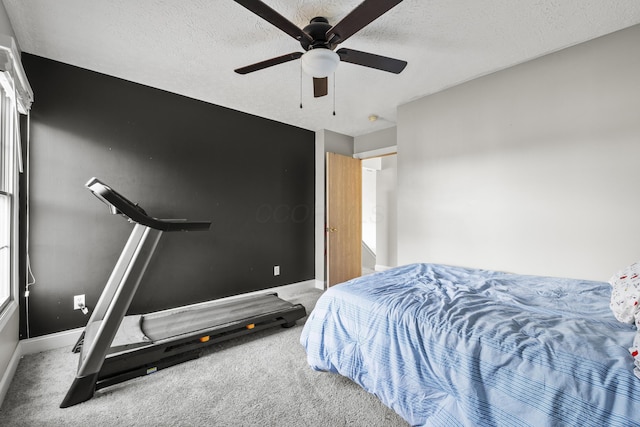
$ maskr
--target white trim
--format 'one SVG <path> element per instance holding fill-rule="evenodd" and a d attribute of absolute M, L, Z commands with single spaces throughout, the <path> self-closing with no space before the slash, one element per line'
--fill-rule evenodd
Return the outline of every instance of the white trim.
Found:
<path fill-rule="evenodd" d="M 84 329 L 85 328 L 78 328 L 76 329 L 48 335 L 19 341 L 0 382 L 0 406 L 2 404 L 17 370 L 19 363 L 23 356 L 36 353 L 74 345 Z"/>
<path fill-rule="evenodd" d="M 326 182 L 325 171 L 326 168 L 325 163 L 326 156 L 325 143 L 325 131 L 317 131 L 315 135 L 315 195 L 314 228 L 315 252 L 314 256 L 315 274 L 316 281 L 322 282 L 322 286 L 315 285 L 320 289 L 324 289 L 325 273 L 326 266 L 325 257 L 325 187 Z"/>
<path fill-rule="evenodd" d="M 388 270 L 395 267 L 389 266 L 388 266 L 376 264 L 374 267 L 375 271 L 383 271 Z"/>
<path fill-rule="evenodd" d="M 361 152 L 353 154 L 353 158 L 363 159 L 395 154 L 397 153 L 397 145 L 391 146 L 373 150 Z"/>
<path fill-rule="evenodd" d="M 18 307 L 18 302 L 14 299 L 10 299 L 6 307 L 0 313 L 0 330 L 4 329 Z M 16 333 L 17 335 L 17 330 Z"/>
<path fill-rule="evenodd" d="M 77 341 L 85 327 L 81 327 L 74 329 L 60 332 L 19 341 L 19 346 L 21 349 L 21 355 L 28 355 L 74 345 Z"/>
<path fill-rule="evenodd" d="M 314 280 L 315 284 L 314 288 L 325 291 L 325 282 L 322 280 L 316 280 L 318 279 Z"/>
<path fill-rule="evenodd" d="M 18 94 L 17 101 L 19 112 L 26 115 L 30 108 L 34 98 L 33 91 L 29 83 L 20 59 L 20 53 L 15 42 L 14 38 L 0 33 L 0 58 L 4 59 L 0 63 L 2 65 L 1 70 L 9 72 L 17 83 L 14 88 Z"/>
<path fill-rule="evenodd" d="M 18 344 L 1 379 L 0 380 L 0 406 L 1 406 L 7 393 L 17 369 L 19 362 L 22 357 L 21 346 Z"/>
<path fill-rule="evenodd" d="M 281 292 L 294 291 L 302 291 L 314 288 L 316 280 L 311 279 L 305 281 L 293 283 L 292 284 L 284 285 L 269 289 L 269 291 Z"/>

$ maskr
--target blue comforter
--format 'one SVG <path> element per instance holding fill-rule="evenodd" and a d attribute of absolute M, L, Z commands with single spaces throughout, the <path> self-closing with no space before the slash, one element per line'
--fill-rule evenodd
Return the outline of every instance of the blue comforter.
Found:
<path fill-rule="evenodd" d="M 412 425 L 443 426 L 640 426 L 640 379 L 633 375 L 633 361 L 628 351 L 634 338 L 635 326 L 618 323 L 609 308 L 611 288 L 608 283 L 570 279 L 517 275 L 501 272 L 428 264 L 414 264 L 358 278 L 331 288 L 322 295 L 306 322 L 301 338 L 311 368 L 334 372 L 350 378 L 397 412 Z"/>

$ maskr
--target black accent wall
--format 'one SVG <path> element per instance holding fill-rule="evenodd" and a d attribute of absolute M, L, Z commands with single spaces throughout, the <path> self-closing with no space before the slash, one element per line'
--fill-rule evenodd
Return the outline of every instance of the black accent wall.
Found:
<path fill-rule="evenodd" d="M 84 326 L 88 318 L 72 308 L 74 294 L 85 294 L 88 307 L 94 307 L 133 226 L 122 217 L 109 214 L 105 206 L 83 186 L 94 175 L 142 207 L 153 217 L 213 221 L 209 232 L 165 233 L 131 306 L 130 313 L 143 313 L 313 279 L 314 275 L 314 132 L 301 129 L 25 53 L 22 59 L 36 98 L 31 113 L 30 172 L 30 229 L 29 250 L 32 269 L 36 279 L 29 298 L 29 337 L 33 337 Z M 21 339 L 26 337 L 26 315 L 21 316 Z M 280 265 L 281 276 L 273 276 L 273 266 Z"/>

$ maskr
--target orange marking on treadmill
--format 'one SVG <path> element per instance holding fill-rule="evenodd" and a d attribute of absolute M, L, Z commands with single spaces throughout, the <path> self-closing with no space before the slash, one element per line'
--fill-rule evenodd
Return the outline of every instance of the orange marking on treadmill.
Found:
<path fill-rule="evenodd" d="M 255 328 L 255 324 L 251 323 L 253 324 L 249 324 L 245 327 L 248 329 L 252 329 Z"/>
<path fill-rule="evenodd" d="M 199 340 L 201 343 L 205 343 L 205 342 L 209 341 L 210 337 L 211 336 L 202 336 L 204 337 L 200 337 Z"/>

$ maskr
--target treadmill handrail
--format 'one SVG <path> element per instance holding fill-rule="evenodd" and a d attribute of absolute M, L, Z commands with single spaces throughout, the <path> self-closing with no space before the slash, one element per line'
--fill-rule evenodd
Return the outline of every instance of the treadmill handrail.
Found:
<path fill-rule="evenodd" d="M 109 207 L 111 213 L 123 215 L 131 221 L 155 229 L 165 231 L 203 231 L 210 229 L 211 221 L 189 221 L 185 219 L 160 219 L 149 216 L 141 207 L 126 198 L 93 176 L 85 185 L 95 196 Z"/>

